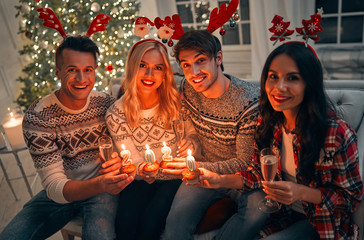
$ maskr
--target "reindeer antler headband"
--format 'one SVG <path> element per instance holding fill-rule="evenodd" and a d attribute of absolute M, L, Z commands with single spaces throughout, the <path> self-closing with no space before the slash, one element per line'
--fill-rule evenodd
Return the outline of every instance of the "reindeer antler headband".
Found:
<path fill-rule="evenodd" d="M 163 20 L 157 16 L 154 20 L 154 22 L 145 17 L 140 17 L 135 21 L 135 25 L 134 32 L 137 36 L 143 37 L 149 33 L 149 29 L 148 24 L 152 26 L 155 25 L 158 30 L 158 35 L 160 39 L 161 37 L 163 44 L 168 42 L 168 46 L 172 47 L 173 43 L 172 39 L 179 40 L 184 33 L 182 26 L 180 17 L 177 13 L 171 16 L 173 17 L 168 16 Z M 211 12 L 207 29 L 211 34 L 217 29 L 223 26 L 234 14 L 239 4 L 239 0 L 231 0 L 227 8 L 225 2 L 218 8 L 214 8 Z M 240 18 L 238 14 L 237 14 L 234 20 L 239 20 Z M 220 35 L 224 35 L 226 31 L 220 31 Z"/>
<path fill-rule="evenodd" d="M 44 20 L 43 25 L 44 26 L 49 28 L 54 29 L 59 32 L 64 39 L 68 36 L 67 35 L 64 30 L 61 24 L 61 23 L 53 11 L 49 8 L 38 8 L 37 10 L 40 14 L 39 13 L 39 18 Z M 111 18 L 107 15 L 103 14 L 98 14 L 95 19 L 91 22 L 90 26 L 86 34 L 87 37 L 89 37 L 94 33 L 98 32 L 103 31 L 105 30 L 105 26 Z"/>

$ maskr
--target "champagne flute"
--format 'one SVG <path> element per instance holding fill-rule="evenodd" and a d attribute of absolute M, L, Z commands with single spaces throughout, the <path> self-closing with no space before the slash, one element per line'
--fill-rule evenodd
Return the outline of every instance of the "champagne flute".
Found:
<path fill-rule="evenodd" d="M 184 137 L 184 123 L 181 117 L 172 121 L 172 127 L 177 139 L 177 142 L 180 142 Z"/>
<path fill-rule="evenodd" d="M 111 159 L 111 157 L 113 150 L 113 144 L 112 139 L 108 136 L 103 136 L 98 139 L 99 147 L 100 152 L 102 157 L 104 161 L 107 161 Z"/>
<path fill-rule="evenodd" d="M 261 169 L 263 177 L 266 181 L 273 181 L 275 177 L 277 171 L 278 165 L 278 159 L 270 148 L 265 148 L 261 150 L 260 157 Z M 275 212 L 279 210 L 281 206 L 278 202 L 270 199 L 264 199 L 258 203 L 258 209 L 264 212 L 271 213 Z"/>

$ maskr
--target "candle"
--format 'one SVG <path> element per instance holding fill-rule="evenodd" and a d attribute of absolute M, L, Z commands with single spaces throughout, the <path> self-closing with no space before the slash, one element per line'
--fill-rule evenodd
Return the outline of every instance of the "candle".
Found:
<path fill-rule="evenodd" d="M 149 149 L 149 147 L 150 146 L 146 145 L 146 150 L 144 154 L 145 161 L 149 164 L 153 164 L 155 161 L 155 155 L 153 151 L 154 150 Z"/>
<path fill-rule="evenodd" d="M 24 141 L 22 127 L 22 117 L 14 117 L 14 115 L 11 111 L 10 116 L 11 116 L 10 120 L 3 124 L 4 131 L 10 145 L 13 150 L 18 149 L 25 147 L 26 147 L 26 145 Z"/>
<path fill-rule="evenodd" d="M 130 165 L 132 164 L 132 160 L 130 159 L 131 155 L 131 153 L 128 149 L 127 151 L 124 144 L 121 145 L 121 146 L 123 150 L 120 152 L 120 156 L 122 159 L 122 164 L 123 166 Z"/>
<path fill-rule="evenodd" d="M 163 145 L 164 145 L 161 150 L 162 154 L 163 152 L 162 159 L 164 161 L 172 161 L 173 159 L 173 157 L 171 155 L 171 148 L 165 145 L 167 144 L 164 142 L 163 141 Z"/>
<path fill-rule="evenodd" d="M 187 168 L 191 171 L 195 171 L 196 169 L 196 164 L 195 159 L 192 155 L 192 152 L 189 148 L 187 152 L 188 154 L 188 156 L 186 158 L 186 164 Z"/>

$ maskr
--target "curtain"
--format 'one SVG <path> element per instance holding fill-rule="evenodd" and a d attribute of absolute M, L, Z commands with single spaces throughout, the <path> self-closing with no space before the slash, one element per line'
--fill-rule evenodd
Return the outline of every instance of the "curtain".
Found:
<path fill-rule="evenodd" d="M 284 22 L 290 21 L 290 25 L 287 29 L 294 30 L 298 27 L 302 27 L 302 19 L 310 19 L 310 16 L 317 13 L 314 0 L 249 0 L 250 9 L 251 31 L 252 63 L 252 76 L 254 80 L 260 80 L 260 74 L 266 59 L 269 54 L 275 47 L 279 46 L 279 42 L 273 47 L 274 42 L 269 40 L 272 34 L 268 29 L 274 25 L 271 22 L 275 14 L 282 16 Z M 295 32 L 290 36 L 292 40 L 302 41 L 302 38 L 296 37 L 297 33 Z M 309 40 L 309 44 L 314 48 L 313 40 Z"/>

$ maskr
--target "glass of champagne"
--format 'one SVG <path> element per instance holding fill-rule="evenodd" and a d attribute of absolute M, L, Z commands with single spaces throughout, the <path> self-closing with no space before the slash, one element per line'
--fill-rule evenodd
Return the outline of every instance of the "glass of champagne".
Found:
<path fill-rule="evenodd" d="M 273 181 L 275 177 L 277 171 L 278 165 L 278 159 L 270 148 L 263 148 L 260 153 L 260 157 L 261 169 L 263 177 L 266 181 Z M 264 199 L 258 203 L 258 209 L 264 212 L 271 213 L 275 212 L 279 210 L 281 206 L 278 202 L 270 199 Z"/>
<path fill-rule="evenodd" d="M 175 134 L 177 138 L 177 142 L 180 142 L 184 137 L 184 123 L 181 117 L 172 121 L 172 127 Z"/>
<path fill-rule="evenodd" d="M 111 157 L 113 150 L 113 143 L 111 137 L 107 136 L 103 136 L 98 139 L 99 147 L 100 152 L 102 157 L 104 161 L 107 161 L 111 159 Z"/>

